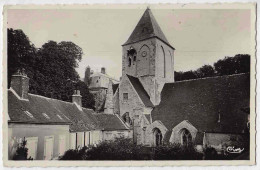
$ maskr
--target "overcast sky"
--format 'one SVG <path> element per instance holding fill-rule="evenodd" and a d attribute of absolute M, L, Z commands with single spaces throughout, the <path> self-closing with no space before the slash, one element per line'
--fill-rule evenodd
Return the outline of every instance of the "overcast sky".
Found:
<path fill-rule="evenodd" d="M 29 9 L 23 10 L 13 9 L 8 11 L 8 28 L 22 29 L 36 47 L 40 47 L 50 40 L 59 41 L 72 41 L 83 49 L 84 54 L 77 70 L 83 79 L 85 67 L 89 65 L 94 71 L 99 71 L 102 66 L 106 67 L 108 75 L 118 78 L 121 76 L 122 54 L 122 49 L 121 45 L 127 40 L 144 12 L 145 9 L 73 9 L 54 10 L 49 9 L 43 10 L 38 10 Z M 236 54 L 250 54 L 251 47 L 250 40 L 250 10 L 238 9 L 239 10 L 221 9 L 212 10 L 208 9 L 197 10 L 191 9 L 152 9 L 153 14 L 171 45 L 176 48 L 174 59 L 174 69 L 177 71 L 184 71 L 196 69 L 205 64 L 212 64 L 218 60 L 228 56 L 233 56 Z"/>

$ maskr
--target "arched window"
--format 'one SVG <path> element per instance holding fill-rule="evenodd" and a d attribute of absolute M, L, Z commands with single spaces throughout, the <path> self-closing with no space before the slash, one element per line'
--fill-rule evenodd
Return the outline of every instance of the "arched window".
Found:
<path fill-rule="evenodd" d="M 154 142 L 155 146 L 159 146 L 162 145 L 162 135 L 161 131 L 157 128 L 155 128 L 154 131 L 153 135 L 154 133 Z"/>
<path fill-rule="evenodd" d="M 131 64 L 131 58 L 129 56 L 129 60 L 128 65 L 130 68 Z"/>
<path fill-rule="evenodd" d="M 192 143 L 192 138 L 191 134 L 187 129 L 183 129 L 182 133 L 181 134 L 181 141 L 183 142 L 181 142 L 183 146 L 190 146 Z"/>
<path fill-rule="evenodd" d="M 132 121 L 129 115 L 129 112 L 126 112 L 122 117 L 123 121 L 128 124 L 131 125 L 132 125 Z"/>
<path fill-rule="evenodd" d="M 164 50 L 162 46 L 161 47 L 163 54 L 163 76 L 165 79 L 166 75 L 166 58 Z"/>

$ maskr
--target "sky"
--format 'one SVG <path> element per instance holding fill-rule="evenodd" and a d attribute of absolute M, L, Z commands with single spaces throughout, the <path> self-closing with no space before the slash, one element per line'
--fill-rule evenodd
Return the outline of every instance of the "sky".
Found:
<path fill-rule="evenodd" d="M 76 44 L 83 49 L 84 54 L 77 70 L 82 79 L 84 76 L 85 69 L 88 65 L 95 71 L 100 71 L 100 67 L 106 67 L 107 73 L 111 76 L 119 79 L 122 73 L 122 49 L 121 45 L 126 42 L 145 10 L 146 9 L 8 9 L 7 16 L 8 28 L 18 29 L 22 29 L 34 45 L 39 48 L 45 43 L 51 40 L 58 42 L 65 41 L 70 41 Z M 250 54 L 252 45 L 251 46 L 250 10 L 244 9 L 151 9 L 153 14 L 169 42 L 175 48 L 174 63 L 174 71 L 183 71 L 194 70 L 206 64 L 212 64 L 220 59 L 222 59 L 226 56 L 233 56 L 236 54 Z"/>

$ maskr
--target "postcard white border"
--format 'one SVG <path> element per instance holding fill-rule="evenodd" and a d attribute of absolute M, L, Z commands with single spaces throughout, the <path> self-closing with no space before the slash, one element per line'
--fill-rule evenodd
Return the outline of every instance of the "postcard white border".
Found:
<path fill-rule="evenodd" d="M 254 165 L 256 160 L 255 157 L 255 144 L 256 136 L 251 134 L 255 134 L 255 121 L 251 121 L 250 134 L 250 160 L 248 161 L 235 160 L 229 161 L 204 161 L 206 160 L 198 161 L 131 161 L 31 161 L 13 161 L 7 160 L 7 150 L 8 146 L 7 139 L 7 131 L 8 127 L 6 121 L 3 121 L 3 127 L 2 131 L 3 137 L 3 161 L 5 166 L 12 167 L 29 167 L 33 166 L 40 167 L 48 167 L 83 166 L 91 166 L 99 167 L 110 166 L 115 167 L 120 166 L 125 166 L 129 167 L 136 166 L 187 166 L 193 165 L 193 166 L 232 165 Z M 151 4 L 149 5 L 151 9 L 157 8 L 166 9 L 170 8 L 179 9 L 247 9 L 251 9 L 251 16 L 252 20 L 251 25 L 251 42 L 256 45 L 256 7 L 255 3 L 245 4 L 240 3 L 230 4 L 224 4 L 218 3 L 216 4 Z M 4 21 L 3 28 L 3 35 L 6 35 L 6 13 L 7 9 L 57 9 L 55 8 L 64 9 L 77 9 L 114 8 L 123 8 L 132 9 L 138 8 L 145 9 L 148 4 L 127 4 L 115 5 L 117 4 L 101 5 L 96 4 L 94 5 L 84 5 L 80 4 L 78 5 L 27 5 L 5 6 L 3 10 L 4 17 L 3 20 Z M 7 80 L 7 61 L 6 40 L 6 36 L 4 36 L 3 41 L 3 48 L 2 73 L 3 82 L 2 80 L 3 88 L 3 118 L 5 120 L 7 113 Z M 250 108 L 256 108 L 256 99 L 255 95 L 256 83 L 256 49 L 252 47 L 251 56 L 251 75 Z M 250 120 L 255 120 L 255 109 L 250 109 Z"/>

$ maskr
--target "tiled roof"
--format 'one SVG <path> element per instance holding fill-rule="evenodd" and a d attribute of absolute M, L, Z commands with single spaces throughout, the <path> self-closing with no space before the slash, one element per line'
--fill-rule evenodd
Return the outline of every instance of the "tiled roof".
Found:
<path fill-rule="evenodd" d="M 114 84 L 112 85 L 113 93 L 114 95 L 119 86 L 119 84 Z"/>
<path fill-rule="evenodd" d="M 95 114 L 95 116 L 100 123 L 100 127 L 101 126 L 103 130 L 126 130 L 130 128 L 126 127 L 122 120 L 120 120 L 120 118 L 118 116 L 110 114 Z"/>
<path fill-rule="evenodd" d="M 64 115 L 65 109 L 64 107 L 68 105 L 74 105 L 71 103 L 61 102 L 61 101 L 54 99 L 47 98 L 35 95 L 29 94 L 28 95 L 28 101 L 24 100 L 19 100 L 16 96 L 13 90 L 8 90 L 8 113 L 10 118 L 10 122 L 36 123 L 43 123 L 47 124 L 54 123 L 60 123 L 67 124 L 72 122 L 65 116 Z"/>
<path fill-rule="evenodd" d="M 240 109 L 242 108 L 249 107 L 250 91 L 250 77 L 249 72 L 245 74 L 242 74 L 209 78 L 170 83 L 165 84 L 161 96 L 162 96 L 161 103 L 152 110 L 152 117 L 153 121 L 157 120 L 161 120 L 164 125 L 170 130 L 184 120 L 188 120 L 191 124 L 201 132 L 239 133 L 242 132 L 247 121 L 247 114 Z"/>
<path fill-rule="evenodd" d="M 82 108 L 81 110 L 73 103 L 61 101 L 62 100 L 53 99 L 37 95 L 32 94 L 28 94 L 28 100 L 20 100 L 15 94 L 14 90 L 8 90 L 8 114 L 10 118 L 9 122 L 31 123 L 44 124 L 70 124 L 70 132 L 77 132 L 95 130 L 107 130 L 105 129 L 114 130 L 120 130 L 125 129 L 123 122 L 121 122 L 120 118 L 114 115 L 98 115 L 91 109 Z"/>
<path fill-rule="evenodd" d="M 154 107 L 154 106 L 150 100 L 150 96 L 148 94 L 145 90 L 143 86 L 139 80 L 138 78 L 128 75 L 127 76 L 129 79 L 135 90 L 141 99 L 143 103 L 146 107 Z"/>
<path fill-rule="evenodd" d="M 150 9 L 148 7 L 136 26 L 134 30 L 127 41 L 123 44 L 125 45 L 136 42 L 138 42 L 138 41 L 154 37 L 160 38 L 159 39 L 167 44 L 171 47 L 173 48 L 169 43 L 165 36 L 160 27 L 156 21 Z"/>

